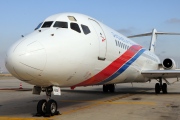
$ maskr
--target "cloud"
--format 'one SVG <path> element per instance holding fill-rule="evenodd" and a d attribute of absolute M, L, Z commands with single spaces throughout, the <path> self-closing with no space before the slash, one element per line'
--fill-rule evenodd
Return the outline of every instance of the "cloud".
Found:
<path fill-rule="evenodd" d="M 167 52 L 165 51 L 161 51 L 161 54 L 165 54 Z"/>
<path fill-rule="evenodd" d="M 118 32 L 124 35 L 131 35 L 132 33 L 132 28 L 127 28 L 129 29 L 121 29 L 117 30 Z"/>
<path fill-rule="evenodd" d="M 167 23 L 176 24 L 176 23 L 180 23 L 180 19 L 178 18 L 172 18 L 168 20 L 167 19 Z"/>

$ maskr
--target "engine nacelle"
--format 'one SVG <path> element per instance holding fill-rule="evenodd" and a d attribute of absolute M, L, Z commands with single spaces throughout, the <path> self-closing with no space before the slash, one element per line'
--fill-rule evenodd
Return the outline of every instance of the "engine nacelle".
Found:
<path fill-rule="evenodd" d="M 167 59 L 164 59 L 162 64 L 164 69 L 168 70 L 171 69 L 176 69 L 176 64 L 174 60 L 169 58 L 165 58 Z"/>

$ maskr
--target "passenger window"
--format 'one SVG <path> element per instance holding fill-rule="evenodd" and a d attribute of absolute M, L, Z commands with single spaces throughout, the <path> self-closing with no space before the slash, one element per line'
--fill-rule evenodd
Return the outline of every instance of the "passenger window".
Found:
<path fill-rule="evenodd" d="M 120 46 L 121 42 L 118 41 L 118 46 Z"/>
<path fill-rule="evenodd" d="M 70 25 L 72 30 L 74 30 L 80 33 L 81 33 L 79 26 L 77 23 L 71 23 Z"/>
<path fill-rule="evenodd" d="M 118 46 L 118 44 L 117 40 L 115 40 L 116 46 Z"/>
<path fill-rule="evenodd" d="M 124 50 L 124 44 L 122 42 L 122 47 Z"/>
<path fill-rule="evenodd" d="M 53 27 L 64 28 L 68 28 L 68 24 L 69 23 L 65 22 L 56 21 Z"/>
<path fill-rule="evenodd" d="M 47 21 L 46 23 L 45 21 L 42 27 L 42 28 L 46 28 L 51 27 L 51 26 L 53 22 L 54 21 Z"/>
<path fill-rule="evenodd" d="M 42 22 L 34 29 L 36 30 L 40 28 L 42 24 Z"/>
<path fill-rule="evenodd" d="M 127 45 L 125 45 L 125 49 L 127 49 Z"/>
<path fill-rule="evenodd" d="M 90 32 L 90 28 L 89 30 L 88 26 L 84 25 L 81 25 L 82 28 L 85 35 L 89 34 Z"/>

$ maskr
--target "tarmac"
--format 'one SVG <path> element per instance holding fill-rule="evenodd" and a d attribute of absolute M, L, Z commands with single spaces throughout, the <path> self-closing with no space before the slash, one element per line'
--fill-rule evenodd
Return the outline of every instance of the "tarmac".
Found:
<path fill-rule="evenodd" d="M 155 94 L 154 88 L 156 81 L 152 81 L 151 83 L 137 83 L 129 84 L 131 83 L 120 84 L 116 84 L 116 93 L 102 93 L 102 86 L 77 87 L 74 91 L 69 88 L 61 88 L 62 96 L 52 96 L 52 99 L 56 100 L 58 105 L 58 110 L 60 111 L 61 115 L 54 116 L 50 117 L 35 117 L 36 111 L 36 106 L 39 100 L 47 98 L 46 97 L 44 92 L 40 95 L 32 95 L 32 88 L 33 86 L 18 80 L 12 76 L 4 77 L 0 77 L 0 120 L 103 120 L 140 120 L 180 120 L 180 82 L 177 82 L 172 85 L 168 85 L 168 94 Z M 170 81 L 176 81 L 176 79 L 170 79 Z M 21 84 L 23 89 L 19 89 Z"/>

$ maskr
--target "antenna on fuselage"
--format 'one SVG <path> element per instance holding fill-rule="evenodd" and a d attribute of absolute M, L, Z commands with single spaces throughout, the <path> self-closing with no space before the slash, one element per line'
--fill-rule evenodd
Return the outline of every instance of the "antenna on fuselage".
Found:
<path fill-rule="evenodd" d="M 180 33 L 176 33 L 164 32 L 157 32 L 157 30 L 155 29 L 153 29 L 152 32 L 148 33 L 141 34 L 130 36 L 127 37 L 129 38 L 140 37 L 147 36 L 151 36 L 151 40 L 149 48 L 149 51 L 154 52 L 155 52 L 156 41 L 157 39 L 157 35 L 180 35 Z"/>

